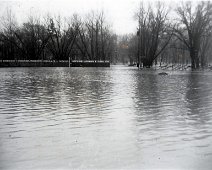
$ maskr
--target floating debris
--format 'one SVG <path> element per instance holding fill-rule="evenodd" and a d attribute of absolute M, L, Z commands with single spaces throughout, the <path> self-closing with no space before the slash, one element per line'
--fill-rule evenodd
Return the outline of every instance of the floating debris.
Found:
<path fill-rule="evenodd" d="M 162 73 L 158 73 L 158 75 L 168 75 L 168 73 L 164 72 L 160 72 Z"/>

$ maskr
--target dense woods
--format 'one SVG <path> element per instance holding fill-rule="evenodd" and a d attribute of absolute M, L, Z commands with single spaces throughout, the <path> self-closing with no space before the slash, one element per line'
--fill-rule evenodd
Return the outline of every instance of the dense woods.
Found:
<path fill-rule="evenodd" d="M 104 12 L 91 12 L 84 17 L 75 14 L 69 18 L 47 16 L 42 18 L 43 19 L 30 16 L 27 21 L 19 25 L 12 12 L 9 9 L 6 14 L 1 18 L 0 41 L 0 60 L 55 60 L 57 61 L 70 59 L 75 60 L 109 61 L 114 64 L 119 63 L 137 63 L 144 67 L 151 67 L 155 64 L 162 63 L 175 65 L 181 63 L 182 65 L 189 66 L 193 69 L 204 68 L 208 66 L 210 62 L 211 47 L 212 5 L 211 1 L 189 2 L 180 2 L 177 7 L 171 8 L 160 1 L 150 5 L 142 2 L 135 13 L 135 17 L 138 24 L 136 33 L 124 35 L 117 35 L 113 32 Z"/>
<path fill-rule="evenodd" d="M 119 48 L 123 51 L 126 47 L 128 50 L 128 59 L 132 62 L 130 63 L 136 62 L 145 67 L 151 67 L 155 64 L 162 63 L 176 65 L 180 65 L 179 64 L 192 67 L 192 69 L 204 68 L 209 65 L 211 56 L 211 46 L 212 48 L 211 39 L 212 13 L 212 4 L 210 1 L 194 2 L 181 2 L 176 8 L 170 8 L 161 2 L 157 2 L 153 5 L 149 5 L 142 3 L 136 13 L 136 17 L 138 24 L 137 31 L 136 33 L 122 36 L 121 41 L 119 41 Z"/>
<path fill-rule="evenodd" d="M 110 26 L 107 23 L 103 12 L 99 13 L 95 13 L 93 12 L 87 16 L 87 18 L 83 20 L 79 16 L 75 14 L 70 18 L 54 17 L 48 16 L 43 19 L 37 18 L 30 16 L 27 22 L 23 23 L 22 25 L 18 25 L 11 11 L 8 11 L 6 16 L 3 20 L 2 28 L 0 34 L 0 54 L 1 60 L 45 60 L 68 60 L 70 56 L 71 60 L 87 60 L 100 61 L 110 60 L 114 54 L 117 39 L 115 34 L 110 30 Z"/>

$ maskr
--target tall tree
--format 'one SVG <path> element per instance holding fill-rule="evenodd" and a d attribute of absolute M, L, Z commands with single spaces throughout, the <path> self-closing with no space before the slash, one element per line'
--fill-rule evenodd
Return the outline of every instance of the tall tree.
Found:
<path fill-rule="evenodd" d="M 17 24 L 12 24 L 6 25 L 4 31 L 1 36 L 2 37 L 2 41 L 4 41 L 4 44 L 9 43 L 16 49 L 16 54 L 17 52 L 20 56 L 17 58 L 22 59 L 41 59 L 41 55 L 44 50 L 49 38 L 49 36 L 46 27 L 40 23 L 40 20 L 31 16 L 28 21 L 29 22 L 24 23 L 20 28 Z M 14 55 L 11 59 L 15 59 Z"/>
<path fill-rule="evenodd" d="M 77 47 L 79 48 L 82 54 L 82 60 L 87 59 L 97 61 L 101 60 L 106 61 L 104 60 L 109 60 L 113 52 L 110 50 L 114 50 L 114 48 L 111 48 L 111 45 L 114 45 L 115 37 L 114 39 L 115 36 L 110 29 L 109 23 L 108 25 L 105 18 L 104 12 L 96 13 L 92 12 L 87 15 L 86 21 L 85 19 L 83 23 L 80 19 L 79 21 L 80 25 L 79 31 L 79 35 L 76 42 Z"/>
<path fill-rule="evenodd" d="M 13 59 L 16 57 L 17 49 L 17 44 L 13 43 L 15 42 L 15 38 L 14 31 L 18 26 L 15 16 L 12 12 L 12 10 L 8 8 L 6 11 L 6 12 L 1 18 L 1 23 L 0 23 L 2 27 L 1 26 L 0 41 L 0 47 L 1 45 L 0 51 L 1 55 L 1 59 Z"/>
<path fill-rule="evenodd" d="M 147 9 L 145 7 L 143 3 L 140 6 L 138 14 L 137 12 L 138 24 L 138 29 L 137 33 L 138 37 L 138 59 L 144 64 L 142 65 L 146 67 L 150 67 L 153 65 L 153 61 L 161 54 L 168 44 L 173 34 L 173 30 L 171 29 L 171 25 L 168 21 L 168 15 L 169 9 L 164 6 L 165 5 L 160 2 L 158 2 L 155 9 L 153 8 L 149 5 Z"/>
<path fill-rule="evenodd" d="M 206 35 L 211 29 L 212 5 L 211 1 L 202 1 L 197 4 L 198 5 L 193 5 L 193 3 L 191 2 L 182 3 L 176 10 L 177 13 L 179 17 L 178 29 L 175 29 L 175 34 L 187 47 L 190 53 L 191 63 L 192 70 L 193 69 L 198 69 L 200 66 L 200 54 L 201 42 L 203 39 L 204 35 Z"/>
<path fill-rule="evenodd" d="M 60 16 L 55 19 L 51 18 L 48 19 L 49 24 L 48 25 L 49 34 L 51 35 L 47 46 L 48 50 L 50 51 L 53 56 L 53 59 L 60 60 L 67 60 L 70 56 L 71 52 L 72 52 L 76 37 L 78 34 L 78 28 L 79 26 L 75 18 L 77 16 L 73 16 L 71 20 L 71 23 L 67 23 L 63 24 L 61 20 Z"/>

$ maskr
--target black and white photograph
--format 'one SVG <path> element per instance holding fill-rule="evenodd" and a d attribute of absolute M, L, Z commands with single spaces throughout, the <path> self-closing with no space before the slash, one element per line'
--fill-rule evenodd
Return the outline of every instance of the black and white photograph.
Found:
<path fill-rule="evenodd" d="M 212 1 L 190 0 L 192 1 L 156 0 L 0 0 L 0 170 L 108 170 L 212 170 Z"/>

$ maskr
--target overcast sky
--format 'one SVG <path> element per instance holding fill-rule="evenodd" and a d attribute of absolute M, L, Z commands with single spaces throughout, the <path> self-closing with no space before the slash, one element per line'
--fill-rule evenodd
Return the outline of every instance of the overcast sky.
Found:
<path fill-rule="evenodd" d="M 70 16 L 74 13 L 78 13 L 82 15 L 82 16 L 88 13 L 92 10 L 96 11 L 104 10 L 107 19 L 110 23 L 115 33 L 120 34 L 131 33 L 135 32 L 137 24 L 133 17 L 138 7 L 140 0 L 0 0 L 0 9 L 1 15 L 4 14 L 7 8 L 11 8 L 14 13 L 19 21 L 23 21 L 31 14 L 36 15 L 40 15 L 38 14 L 44 15 L 48 13 L 57 15 L 59 14 L 62 16 Z"/>

